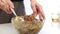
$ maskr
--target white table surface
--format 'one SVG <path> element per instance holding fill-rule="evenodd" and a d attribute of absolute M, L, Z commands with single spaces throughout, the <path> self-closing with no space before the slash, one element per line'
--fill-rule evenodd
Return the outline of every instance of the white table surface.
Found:
<path fill-rule="evenodd" d="M 38 2 L 42 5 L 43 9 L 44 12 L 46 17 L 43 28 L 41 30 L 39 33 L 40 34 L 60 34 L 60 24 L 58 22 L 56 23 L 51 22 L 51 13 L 57 13 L 60 11 L 59 8 L 60 10 L 60 4 L 59 6 L 60 2 L 59 0 L 39 0 Z M 0 34 L 18 34 L 17 30 L 13 27 L 11 23 L 7 23 L 9 24 L 0 24 Z M 32 10 L 29 3 L 31 3 L 27 0 L 24 1 L 25 9 L 25 10 L 27 14 L 31 14 L 32 12 Z M 27 3 L 27 1 L 28 1 L 28 2 Z M 29 8 L 28 9 L 28 7 L 29 7 Z M 56 12 L 56 11 L 57 11 L 58 12 Z M 58 27 L 58 25 L 59 25 L 59 26 Z"/>

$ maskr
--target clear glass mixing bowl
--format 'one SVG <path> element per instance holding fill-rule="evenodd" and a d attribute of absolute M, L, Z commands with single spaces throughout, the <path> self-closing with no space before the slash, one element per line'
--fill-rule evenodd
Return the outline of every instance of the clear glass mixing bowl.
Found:
<path fill-rule="evenodd" d="M 38 31 L 39 33 L 42 28 L 44 23 L 44 22 L 39 20 L 33 21 L 15 21 L 15 16 L 14 19 L 13 17 L 11 21 L 13 25 L 17 30 L 18 30 L 20 34 L 38 34 Z M 24 17 L 23 16 L 23 18 L 24 18 Z"/>

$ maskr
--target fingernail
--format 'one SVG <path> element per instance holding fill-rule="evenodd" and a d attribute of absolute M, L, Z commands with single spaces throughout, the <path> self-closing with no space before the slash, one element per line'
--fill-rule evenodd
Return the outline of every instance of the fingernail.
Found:
<path fill-rule="evenodd" d="M 14 5 L 11 5 L 10 8 L 14 8 Z"/>

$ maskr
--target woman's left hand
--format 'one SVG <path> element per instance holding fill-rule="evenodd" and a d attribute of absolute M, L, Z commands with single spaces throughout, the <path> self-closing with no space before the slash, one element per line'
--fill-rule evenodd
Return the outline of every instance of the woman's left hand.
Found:
<path fill-rule="evenodd" d="M 32 14 L 34 17 L 38 15 L 40 16 L 40 19 L 45 19 L 44 13 L 42 9 L 42 6 L 35 0 L 31 0 L 31 7 L 33 11 L 33 14 Z"/>

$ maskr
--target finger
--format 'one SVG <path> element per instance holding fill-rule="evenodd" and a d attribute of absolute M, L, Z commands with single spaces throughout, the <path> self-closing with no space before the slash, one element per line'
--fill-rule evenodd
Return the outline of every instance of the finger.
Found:
<path fill-rule="evenodd" d="M 11 8 L 15 8 L 11 5 L 13 4 L 9 4 L 11 3 L 10 0 L 5 1 L 7 2 L 6 11 L 9 15 L 10 14 L 12 13 L 10 9 Z"/>
<path fill-rule="evenodd" d="M 12 12 L 8 9 L 10 8 L 8 4 L 5 0 L 2 0 L 3 4 L 4 3 L 3 7 L 4 5 L 3 9 L 6 13 L 11 14 Z"/>
<path fill-rule="evenodd" d="M 7 14 L 11 14 L 12 13 L 9 8 L 10 8 L 8 5 L 4 7 L 4 9 Z"/>
<path fill-rule="evenodd" d="M 4 6 L 5 4 L 6 6 L 6 2 L 2 0 L 0 2 L 0 8 L 1 10 Z"/>
<path fill-rule="evenodd" d="M 39 11 L 36 7 L 37 11 L 38 16 L 39 15 L 39 19 L 42 21 L 44 19 L 41 14 L 42 13 L 39 13 Z"/>
<path fill-rule="evenodd" d="M 44 19 L 45 19 L 44 13 L 42 9 L 41 5 L 38 4 L 37 7 L 39 15 Z"/>
<path fill-rule="evenodd" d="M 9 0 L 7 2 L 9 6 L 9 10 L 8 8 L 9 12 L 9 14 L 13 13 L 11 12 L 11 8 L 15 8 L 14 7 L 13 3 Z"/>
<path fill-rule="evenodd" d="M 42 22 L 44 19 L 41 15 L 42 14 L 39 14 L 39 18 Z"/>
<path fill-rule="evenodd" d="M 32 11 L 33 9 L 33 14 L 32 14 L 34 17 L 37 16 L 36 6 L 35 5 L 31 5 Z"/>
<path fill-rule="evenodd" d="M 9 11 L 9 7 L 6 1 L 4 0 L 0 1 L 1 6 L 0 4 L 0 9 L 4 10 L 6 13 L 10 14 L 12 12 Z"/>
<path fill-rule="evenodd" d="M 14 8 L 14 4 L 10 1 L 12 0 L 8 0 L 7 2 L 10 7 L 10 8 Z"/>

